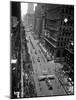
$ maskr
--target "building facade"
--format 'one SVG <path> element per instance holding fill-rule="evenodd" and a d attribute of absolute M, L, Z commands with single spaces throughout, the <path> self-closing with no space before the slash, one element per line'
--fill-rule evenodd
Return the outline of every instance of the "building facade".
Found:
<path fill-rule="evenodd" d="M 21 17 L 20 13 L 21 15 L 20 8 L 20 2 L 11 2 L 10 6 L 11 4 L 11 33 L 10 34 L 11 38 L 10 36 L 11 40 L 10 38 L 11 42 L 11 57 L 10 55 L 11 66 L 10 70 L 11 74 L 11 98 L 17 98 L 16 92 L 19 92 L 20 94 L 21 88 L 21 37 L 20 39 L 21 35 L 21 27 L 20 29 L 21 21 Z"/>
<path fill-rule="evenodd" d="M 28 3 L 28 6 L 27 13 L 24 17 L 24 23 L 25 21 L 24 25 L 27 27 L 28 26 L 32 26 L 33 29 L 34 23 L 34 4 L 32 3 Z"/>
<path fill-rule="evenodd" d="M 72 69 L 71 73 L 73 73 L 74 65 L 74 6 L 72 5 L 64 5 L 42 4 L 38 4 L 35 12 L 35 28 L 36 34 L 38 34 L 41 39 L 42 43 L 44 43 L 46 48 L 51 52 L 52 56 L 54 56 L 54 61 L 57 62 L 63 63 L 65 66 L 69 66 L 70 70 Z M 74 76 L 70 74 L 70 76 L 71 76 L 75 77 Z M 37 22 L 38 19 L 41 20 Z"/>
<path fill-rule="evenodd" d="M 42 39 L 43 39 L 48 43 L 49 43 L 52 48 L 50 50 L 55 57 L 56 58 L 58 59 L 59 58 L 63 60 L 64 58 L 64 54 L 65 50 L 64 52 L 66 46 L 69 42 L 70 41 L 72 40 L 73 42 L 74 31 L 73 26 L 74 28 L 74 11 L 73 13 L 74 9 L 73 6 L 63 5 L 43 4 L 38 4 L 36 11 L 35 11 L 37 16 L 35 18 L 36 22 L 35 20 L 35 29 L 37 30 L 36 28 L 37 26 L 38 30 L 37 33 L 38 31 L 39 35 L 41 35 Z M 41 27 L 38 26 L 42 25 L 41 26 Z M 37 22 L 38 19 L 38 24 Z"/>

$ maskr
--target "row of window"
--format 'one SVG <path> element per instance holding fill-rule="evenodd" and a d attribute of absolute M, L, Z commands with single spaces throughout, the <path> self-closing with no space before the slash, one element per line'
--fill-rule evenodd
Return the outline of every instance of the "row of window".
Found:
<path fill-rule="evenodd" d="M 57 28 L 57 25 L 56 25 L 58 22 L 58 26 L 60 24 L 61 25 L 60 30 L 67 31 L 72 31 L 73 29 L 72 25 L 73 26 L 74 25 L 73 20 L 68 20 L 68 22 L 66 23 L 63 21 L 58 21 L 55 25 L 54 22 L 52 25 L 51 22 L 47 21 L 46 26 L 47 27 L 55 29 Z M 67 26 L 67 27 L 66 28 L 66 26 Z"/>
<path fill-rule="evenodd" d="M 67 32 L 63 32 L 62 35 L 62 36 L 69 37 L 74 33 Z"/>
<path fill-rule="evenodd" d="M 64 27 L 63 25 L 61 28 L 60 26 L 60 31 L 66 32 L 70 31 L 68 32 L 73 31 L 73 28 L 68 26 L 66 27 L 67 26 Z"/>
<path fill-rule="evenodd" d="M 60 41 L 69 41 L 71 39 L 69 38 L 68 38 L 64 37 L 66 38 L 60 37 L 57 39 Z"/>
<path fill-rule="evenodd" d="M 66 46 L 66 43 L 64 42 L 58 42 L 58 45 L 56 46 L 62 47 Z"/>
<path fill-rule="evenodd" d="M 74 26 L 73 20 L 68 20 L 68 22 L 66 23 L 63 21 L 58 21 L 57 23 L 53 23 L 53 25 L 50 21 L 49 24 L 47 21 L 46 25 L 50 27 L 56 28 L 58 24 L 59 25 L 70 26 Z"/>
<path fill-rule="evenodd" d="M 62 9 L 62 13 L 71 14 L 75 13 L 74 12 L 74 11 L 73 7 L 68 7 L 70 8 L 67 7 Z"/>
<path fill-rule="evenodd" d="M 73 26 L 75 24 L 73 24 L 72 20 L 71 20 L 66 23 L 64 22 L 60 25 L 69 26 Z"/>
<path fill-rule="evenodd" d="M 72 33 L 74 29 L 72 27 L 66 26 L 65 27 L 63 26 L 59 27 L 61 28 L 56 28 L 49 26 L 47 26 L 47 30 L 48 29 L 56 31 L 60 30 L 61 31 L 65 33 L 68 32 L 70 34 L 71 31 Z"/>
<path fill-rule="evenodd" d="M 58 41 L 57 46 L 61 47 L 60 46 L 64 47 L 64 45 L 67 49 L 68 46 L 70 50 L 73 50 L 74 48 L 74 46 L 70 46 L 68 45 L 68 41 L 63 41 L 65 42 L 59 42 Z"/>

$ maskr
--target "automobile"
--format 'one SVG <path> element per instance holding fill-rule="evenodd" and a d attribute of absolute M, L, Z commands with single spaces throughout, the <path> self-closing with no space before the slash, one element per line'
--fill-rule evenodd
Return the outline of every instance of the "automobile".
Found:
<path fill-rule="evenodd" d="M 49 90 L 52 90 L 53 88 L 52 84 L 50 79 L 46 78 L 45 81 L 47 85 Z"/>

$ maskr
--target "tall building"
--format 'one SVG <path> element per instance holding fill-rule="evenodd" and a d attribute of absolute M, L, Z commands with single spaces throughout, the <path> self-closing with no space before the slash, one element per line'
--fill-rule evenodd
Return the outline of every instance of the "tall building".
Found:
<path fill-rule="evenodd" d="M 73 73 L 74 65 L 74 6 L 72 5 L 63 5 L 47 4 L 38 4 L 36 11 L 35 10 L 35 15 L 38 15 L 36 16 L 35 17 L 35 29 L 37 32 L 36 34 L 38 33 L 41 38 L 41 39 L 45 44 L 45 46 L 50 52 L 54 58 L 54 61 L 57 62 L 62 63 L 70 68 L 70 71 L 72 68 L 72 72 L 70 73 Z M 39 20 L 37 24 L 37 21 L 38 17 L 40 21 Z M 36 27 L 39 29 L 37 31 Z M 41 26 L 40 28 L 39 26 L 40 24 Z M 74 76 L 72 75 L 70 74 L 70 76 Z M 38 25 L 38 28 L 37 26 Z"/>
<path fill-rule="evenodd" d="M 27 12 L 29 14 L 33 14 L 34 12 L 34 3 L 28 3 L 28 7 Z"/>
<path fill-rule="evenodd" d="M 11 59 L 10 57 L 11 65 L 11 98 L 17 98 L 17 95 L 14 93 L 19 92 L 20 94 L 21 88 L 21 26 L 20 28 L 21 22 L 21 17 L 20 6 L 20 2 L 13 2 L 15 1 L 11 2 L 11 36 L 10 34 L 11 38 Z"/>
<path fill-rule="evenodd" d="M 74 29 L 73 28 L 74 24 L 73 20 L 74 20 L 73 16 L 74 18 L 73 11 L 74 11 L 73 6 L 63 5 L 43 4 L 39 4 L 40 6 L 39 5 L 37 9 L 40 9 L 35 11 L 37 14 L 35 15 L 37 15 L 35 19 L 36 20 L 35 24 L 36 22 L 37 23 L 37 20 L 39 17 L 40 22 L 39 20 L 38 22 L 35 26 L 35 28 L 38 24 L 40 25 L 43 25 L 40 28 L 38 27 L 38 31 L 36 31 L 41 35 L 42 39 L 44 39 L 46 42 L 47 45 L 48 43 L 50 47 L 50 51 L 53 55 L 54 53 L 54 58 L 55 58 L 57 62 L 57 60 L 61 61 L 59 60 L 64 60 L 64 52 L 65 52 L 64 50 L 66 46 L 70 40 L 73 40 Z M 65 9 L 65 12 L 62 11 Z M 39 31 L 40 29 L 40 32 L 38 32 Z M 68 12 L 70 13 L 67 13 Z"/>
<path fill-rule="evenodd" d="M 41 22 L 41 18 L 40 9 L 40 5 L 38 3 L 35 9 L 35 13 L 34 17 L 35 15 L 34 20 L 34 31 L 36 35 L 39 35 L 40 34 L 40 30 L 41 28 L 40 27 L 42 26 L 40 22 Z"/>
<path fill-rule="evenodd" d="M 69 6 L 64 8 L 63 9 L 63 16 L 64 14 L 67 19 L 67 22 L 66 23 L 62 23 L 63 27 L 64 25 L 63 29 L 63 33 L 65 46 L 64 55 L 64 62 L 65 60 L 64 66 L 64 70 L 66 66 L 66 68 L 69 72 L 69 75 L 74 82 L 74 6 Z"/>
<path fill-rule="evenodd" d="M 24 17 L 25 26 L 32 26 L 33 28 L 34 20 L 34 4 L 32 3 L 28 3 L 28 6 L 27 13 Z"/>

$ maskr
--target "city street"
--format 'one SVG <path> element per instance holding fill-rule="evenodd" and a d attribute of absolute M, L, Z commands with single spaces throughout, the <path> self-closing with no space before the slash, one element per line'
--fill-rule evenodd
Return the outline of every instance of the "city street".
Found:
<path fill-rule="evenodd" d="M 56 76 L 54 77 L 56 78 L 51 80 L 52 88 L 50 91 L 49 89 L 44 79 L 44 81 L 39 81 L 38 78 L 39 76 L 43 76 L 43 72 L 47 72 L 48 75 L 55 75 L 55 66 L 56 66 L 54 62 L 52 61 L 47 62 L 47 60 L 41 50 L 37 43 L 38 41 L 39 40 L 34 40 L 34 39 L 31 33 L 33 32 L 26 32 L 28 41 L 27 45 L 28 47 L 29 53 L 31 57 L 33 68 L 34 72 L 33 76 L 34 76 L 35 85 L 37 93 L 37 96 L 47 96 L 62 95 L 66 95 L 66 93 L 64 89 L 58 80 Z"/>
<path fill-rule="evenodd" d="M 39 3 L 33 2 L 12 2 L 11 0 L 10 7 L 11 11 L 10 18 L 11 25 L 10 30 L 11 30 L 10 35 L 11 44 L 10 47 L 11 53 L 10 58 L 11 78 L 11 89 L 10 93 L 11 99 L 18 98 L 23 98 L 40 97 L 57 96 L 74 95 L 74 5 L 60 4 Z"/>

